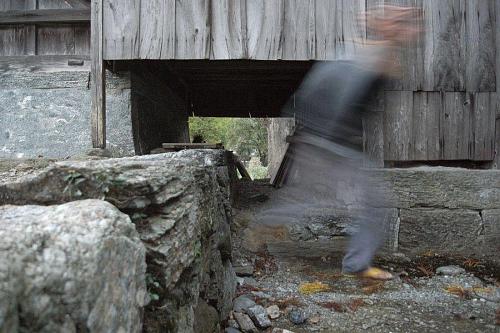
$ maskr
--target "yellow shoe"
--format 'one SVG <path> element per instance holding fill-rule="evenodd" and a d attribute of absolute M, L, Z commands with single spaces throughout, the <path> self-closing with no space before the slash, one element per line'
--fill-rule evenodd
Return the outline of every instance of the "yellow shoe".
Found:
<path fill-rule="evenodd" d="M 347 277 L 354 277 L 371 279 L 376 280 L 382 280 L 384 281 L 393 279 L 394 277 L 392 274 L 384 270 L 377 268 L 373 267 L 369 267 L 369 268 L 361 272 L 355 273 L 344 273 L 343 275 Z"/>
<path fill-rule="evenodd" d="M 392 274 L 384 270 L 378 268 L 372 267 L 371 267 L 359 273 L 358 272 L 358 276 L 362 278 L 365 278 L 377 280 L 384 280 L 384 281 L 393 279 L 394 277 Z"/>

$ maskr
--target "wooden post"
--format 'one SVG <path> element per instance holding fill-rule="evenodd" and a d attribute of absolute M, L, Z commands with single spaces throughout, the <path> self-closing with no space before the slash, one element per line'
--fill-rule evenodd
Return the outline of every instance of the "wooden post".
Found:
<path fill-rule="evenodd" d="M 106 148 L 106 105 L 105 82 L 105 65 L 103 59 L 103 15 L 102 0 L 92 0 L 91 9 L 91 97 L 92 101 L 91 108 L 91 127 L 92 143 L 94 148 Z"/>

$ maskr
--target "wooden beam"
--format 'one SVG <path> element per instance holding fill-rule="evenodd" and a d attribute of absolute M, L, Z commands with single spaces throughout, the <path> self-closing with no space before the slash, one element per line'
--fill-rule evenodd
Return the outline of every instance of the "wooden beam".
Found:
<path fill-rule="evenodd" d="M 84 9 L 48 9 L 44 10 L 19 10 L 0 12 L 0 25 L 12 25 L 33 24 L 76 23 L 90 23 L 90 10 Z"/>
<path fill-rule="evenodd" d="M 106 104 L 105 81 L 105 64 L 103 58 L 103 15 L 102 0 L 92 0 L 91 9 L 92 16 L 91 31 L 91 53 L 92 57 L 91 66 L 91 97 L 92 101 L 91 112 L 91 127 L 92 143 L 94 148 L 106 148 Z"/>
<path fill-rule="evenodd" d="M 0 57 L 0 75 L 9 72 L 24 72 L 29 73 L 63 71 L 89 71 L 90 58 L 83 56 L 56 55 L 42 56 L 33 56 L 14 56 Z"/>

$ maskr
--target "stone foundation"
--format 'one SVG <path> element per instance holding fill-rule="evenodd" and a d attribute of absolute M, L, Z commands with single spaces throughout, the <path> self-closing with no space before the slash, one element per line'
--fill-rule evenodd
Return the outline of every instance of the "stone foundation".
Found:
<path fill-rule="evenodd" d="M 140 238 L 146 249 L 146 280 L 151 301 L 144 311 L 144 332 L 191 332 L 194 326 L 212 318 L 214 325 L 226 318 L 229 313 L 236 286 L 236 278 L 231 263 L 231 246 L 229 226 L 231 215 L 229 203 L 229 181 L 223 151 L 183 151 L 183 152 L 117 159 L 58 162 L 44 169 L 26 171 L 24 176 L 4 174 L 0 183 L 0 204 L 31 205 L 51 205 L 87 199 L 98 199 L 107 201 L 129 216 L 136 228 Z M 195 317 L 196 313 L 208 313 L 207 318 Z"/>
<path fill-rule="evenodd" d="M 370 203 L 377 209 L 385 210 L 387 239 L 383 250 L 390 252 L 403 252 L 409 255 L 421 254 L 428 251 L 445 254 L 459 254 L 497 260 L 500 252 L 500 170 L 473 170 L 457 168 L 435 167 L 419 167 L 406 169 L 378 169 L 372 171 L 371 186 L 388 186 L 377 189 L 382 193 L 383 201 Z M 305 212 L 307 221 L 299 221 L 286 226 L 290 239 L 296 242 L 320 241 L 323 247 L 343 251 L 346 243 L 345 238 L 356 229 L 353 220 L 358 207 L 356 189 L 349 187 L 349 180 L 345 179 L 337 185 L 336 205 L 330 208 L 314 209 Z"/>

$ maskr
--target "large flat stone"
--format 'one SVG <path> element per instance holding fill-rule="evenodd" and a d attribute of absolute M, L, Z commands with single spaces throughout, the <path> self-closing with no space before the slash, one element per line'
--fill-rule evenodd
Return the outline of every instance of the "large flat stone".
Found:
<path fill-rule="evenodd" d="M 468 254 L 484 252 L 484 240 L 485 233 L 484 224 L 478 211 L 459 209 L 452 210 L 448 209 L 420 208 L 413 209 L 401 209 L 400 214 L 399 241 L 399 247 L 402 251 L 410 253 L 420 253 L 430 250 L 437 253 L 463 253 Z"/>
<path fill-rule="evenodd" d="M 147 301 L 145 249 L 130 219 L 110 204 L 99 200 L 83 200 L 56 206 L 0 206 L 0 306 L 0 332 L 7 332 L 142 332 L 142 308 Z"/>
<path fill-rule="evenodd" d="M 500 170 L 473 170 L 458 168 L 434 167 L 419 167 L 406 169 L 381 169 L 372 171 L 372 186 L 387 185 L 376 180 L 381 177 L 392 184 L 392 189 L 386 187 L 379 189 L 389 194 L 390 198 L 387 202 L 381 203 L 386 207 L 408 208 L 417 207 L 448 208 L 453 209 L 500 209 Z"/>

